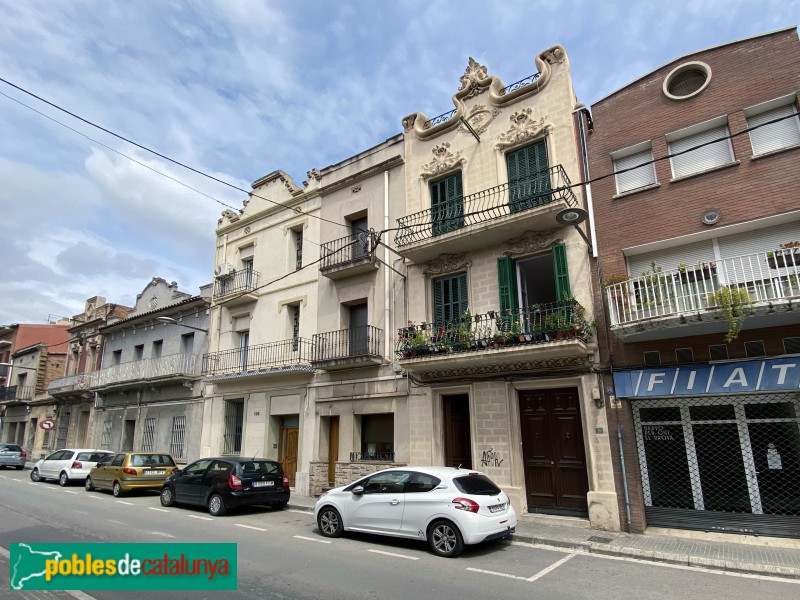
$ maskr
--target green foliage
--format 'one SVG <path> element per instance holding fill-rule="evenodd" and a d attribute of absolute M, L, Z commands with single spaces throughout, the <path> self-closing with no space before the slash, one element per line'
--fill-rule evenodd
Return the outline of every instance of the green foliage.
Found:
<path fill-rule="evenodd" d="M 729 323 L 729 328 L 724 340 L 729 343 L 737 338 L 741 330 L 745 316 L 745 308 L 751 306 L 752 302 L 746 289 L 733 286 L 727 286 L 719 288 L 711 294 L 709 299 L 725 317 Z"/>

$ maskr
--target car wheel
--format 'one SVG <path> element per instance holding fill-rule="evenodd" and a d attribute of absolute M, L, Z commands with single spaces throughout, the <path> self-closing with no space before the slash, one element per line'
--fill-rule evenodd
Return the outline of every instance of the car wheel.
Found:
<path fill-rule="evenodd" d="M 113 484 L 112 488 L 112 492 L 113 496 L 118 497 L 124 495 L 124 491 L 123 491 L 119 482 L 115 481 Z"/>
<path fill-rule="evenodd" d="M 86 491 L 90 492 L 94 490 L 94 487 L 92 482 L 91 477 L 87 476 L 84 486 Z"/>
<path fill-rule="evenodd" d="M 38 469 L 34 468 L 31 472 L 30 477 L 32 481 L 37 482 L 42 481 L 43 479 L 40 474 Z"/>
<path fill-rule="evenodd" d="M 218 494 L 215 494 L 210 497 L 208 505 L 209 513 L 213 516 L 222 516 L 227 513 L 227 508 L 222 497 Z"/>
<path fill-rule="evenodd" d="M 458 556 L 463 551 L 464 547 L 463 539 L 458 529 L 452 522 L 441 520 L 433 523 L 429 530 L 428 538 L 429 544 L 434 553 L 440 556 L 451 558 Z"/>
<path fill-rule="evenodd" d="M 330 538 L 340 537 L 343 533 L 343 524 L 340 514 L 334 507 L 326 506 L 318 513 L 317 523 L 321 534 L 325 537 L 332 537 Z"/>
<path fill-rule="evenodd" d="M 170 507 L 174 505 L 174 494 L 173 490 L 169 487 L 164 487 L 161 492 L 160 497 L 161 505 L 165 507 Z"/>
<path fill-rule="evenodd" d="M 69 479 L 66 473 L 67 472 L 61 472 L 60 476 L 59 477 L 59 485 L 63 487 L 67 486 L 69 483 Z"/>

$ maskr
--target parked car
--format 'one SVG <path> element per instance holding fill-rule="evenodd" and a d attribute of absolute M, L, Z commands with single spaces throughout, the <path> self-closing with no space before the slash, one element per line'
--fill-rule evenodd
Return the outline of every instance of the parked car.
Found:
<path fill-rule="evenodd" d="M 222 516 L 230 509 L 245 505 L 268 505 L 277 510 L 283 509 L 288 503 L 290 496 L 289 481 L 278 462 L 261 458 L 251 458 L 222 457 L 201 459 L 174 473 L 165 481 L 161 491 L 161 504 L 167 507 L 180 503 L 207 506 L 210 514 L 214 516 Z"/>
<path fill-rule="evenodd" d="M 15 467 L 19 470 L 23 470 L 27 459 L 27 454 L 20 445 L 9 443 L 0 443 L 0 468 L 4 468 L 7 466 L 11 466 Z"/>
<path fill-rule="evenodd" d="M 504 538 L 514 532 L 517 520 L 516 515 L 507 495 L 483 473 L 453 467 L 398 467 L 377 472 L 348 485 L 334 489 L 322 495 L 315 505 L 315 517 L 320 533 L 326 537 L 339 537 L 346 531 L 364 532 L 390 536 L 426 540 L 434 553 L 446 557 L 457 557 L 466 545 Z"/>
<path fill-rule="evenodd" d="M 166 453 L 140 452 L 122 452 L 106 458 L 91 470 L 85 481 L 85 491 L 92 491 L 96 489 L 109 489 L 117 497 L 134 490 L 160 490 L 164 482 L 178 468 L 172 456 Z"/>
<path fill-rule="evenodd" d="M 37 482 L 49 479 L 57 479 L 60 485 L 65 486 L 74 481 L 83 481 L 94 466 L 106 456 L 113 455 L 111 451 L 94 449 L 61 449 L 54 452 L 36 462 L 30 476 L 32 480 Z"/>

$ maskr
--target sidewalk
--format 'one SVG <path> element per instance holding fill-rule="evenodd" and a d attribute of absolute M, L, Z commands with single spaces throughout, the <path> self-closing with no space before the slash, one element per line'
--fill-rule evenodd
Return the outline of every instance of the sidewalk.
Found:
<path fill-rule="evenodd" d="M 599 555 L 629 558 L 734 572 L 800 579 L 800 550 L 720 541 L 711 541 L 652 534 L 632 534 L 595 530 L 584 527 L 543 523 L 543 518 L 523 514 L 519 519 L 513 541 L 580 551 Z M 297 510 L 312 511 L 317 498 L 292 496 L 288 507 Z"/>

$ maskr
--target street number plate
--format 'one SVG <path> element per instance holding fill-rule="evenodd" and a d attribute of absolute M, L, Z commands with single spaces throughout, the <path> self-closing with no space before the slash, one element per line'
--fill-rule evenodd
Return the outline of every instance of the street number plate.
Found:
<path fill-rule="evenodd" d="M 255 481 L 251 483 L 253 487 L 273 487 L 274 485 L 274 481 Z"/>
<path fill-rule="evenodd" d="M 163 475 L 166 471 L 146 470 L 142 473 L 145 475 Z"/>

